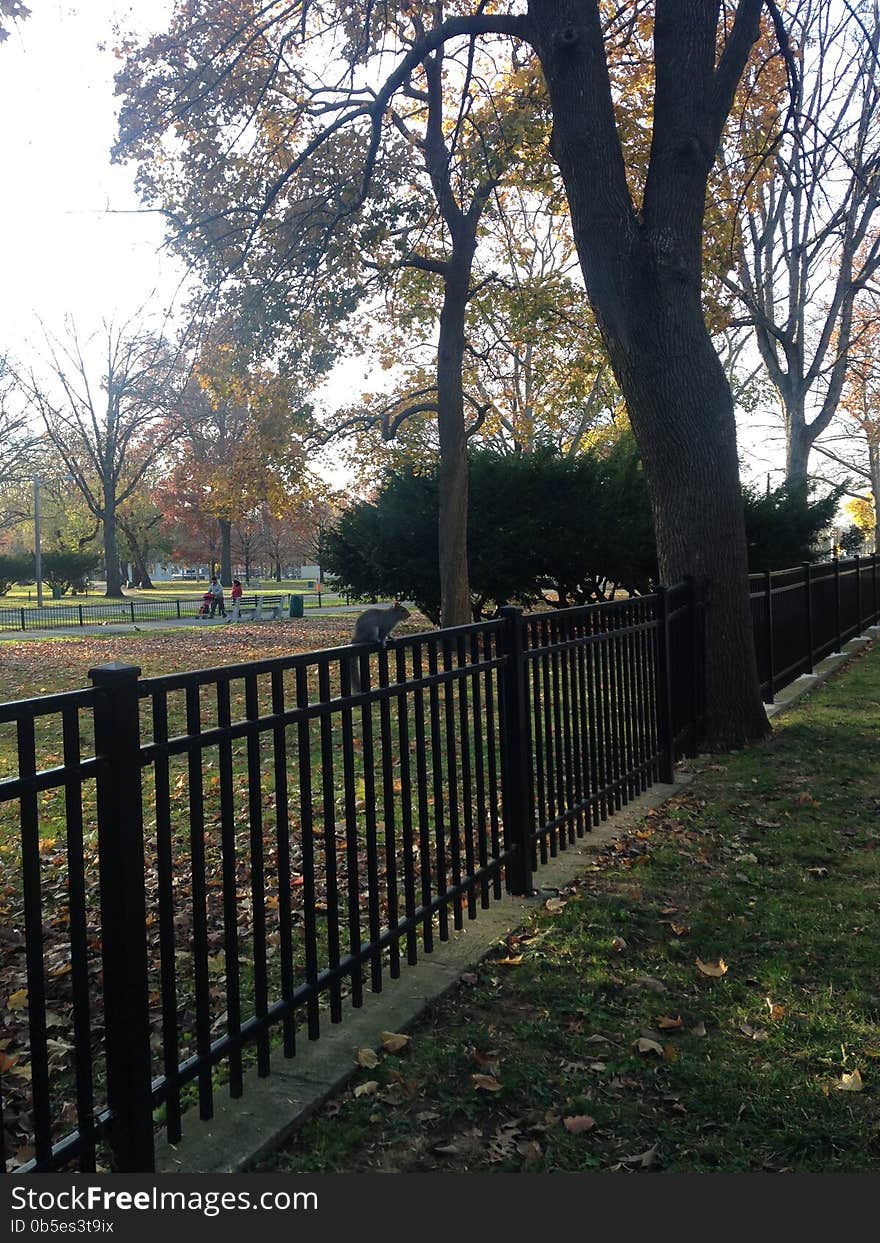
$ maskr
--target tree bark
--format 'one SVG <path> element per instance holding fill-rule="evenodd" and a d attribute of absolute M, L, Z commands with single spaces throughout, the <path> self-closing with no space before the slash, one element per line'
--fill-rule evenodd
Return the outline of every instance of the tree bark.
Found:
<path fill-rule="evenodd" d="M 223 586 L 232 587 L 231 556 L 231 521 L 220 518 L 218 522 L 220 533 L 220 580 Z"/>
<path fill-rule="evenodd" d="M 562 174 L 587 292 L 628 410 L 643 462 L 654 514 L 661 578 L 671 584 L 690 574 L 702 583 L 706 594 L 706 748 L 726 751 L 766 735 L 769 728 L 760 695 L 749 602 L 746 547 L 731 390 L 707 330 L 701 304 L 702 244 L 706 186 L 729 100 L 757 28 L 759 5 L 750 5 L 736 40 L 728 36 L 729 58 L 715 71 L 718 6 L 698 2 L 658 5 L 654 29 L 656 83 L 650 165 L 639 211 L 632 200 L 615 119 L 598 4 L 571 5 L 565 0 L 532 0 L 529 10 L 554 116 L 552 151 Z"/>
<path fill-rule="evenodd" d="M 438 543 L 441 596 L 441 625 L 446 626 L 464 625 L 472 621 L 467 556 L 468 468 L 462 372 L 465 343 L 465 319 L 473 251 L 472 245 L 463 252 L 453 254 L 445 280 L 444 299 L 440 317 L 437 364 L 439 459 L 438 481 L 439 497 Z"/>
<path fill-rule="evenodd" d="M 111 490 L 105 490 L 102 518 L 102 527 L 104 554 L 106 570 L 106 583 L 105 598 L 123 598 L 122 579 L 117 542 L 117 528 L 115 496 Z"/>
<path fill-rule="evenodd" d="M 797 411 L 787 410 L 785 419 L 786 439 L 786 481 L 790 483 L 800 483 L 806 480 L 808 476 L 809 457 L 815 437 L 811 435 L 801 411 L 799 418 Z"/>

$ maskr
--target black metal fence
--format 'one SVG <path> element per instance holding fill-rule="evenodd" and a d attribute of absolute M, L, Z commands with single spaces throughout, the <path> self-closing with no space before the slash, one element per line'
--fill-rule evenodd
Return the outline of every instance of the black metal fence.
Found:
<path fill-rule="evenodd" d="M 0 705 L 0 889 L 6 1040 L 0 1050 L 5 1156 L 24 1171 L 66 1168 L 150 1169 L 157 1123 L 176 1141 L 189 1103 L 209 1119 L 217 1091 L 241 1096 L 247 1066 L 268 1075 L 271 1053 L 286 1057 L 364 998 L 503 893 L 528 891 L 535 869 L 654 782 L 671 779 L 675 757 L 698 744 L 702 715 L 702 603 L 689 582 L 642 598 L 528 616 L 507 608 L 497 621 L 400 638 L 389 650 L 349 647 L 145 680 L 132 667 L 100 666 L 87 690 Z M 841 636 L 860 624 L 849 604 L 868 601 L 867 580 L 854 592 L 839 587 Z M 783 623 L 772 647 L 794 668 Z M 782 614 L 771 582 L 771 620 Z"/>
<path fill-rule="evenodd" d="M 198 617 L 203 603 L 202 595 L 193 595 L 181 598 L 168 599 L 104 601 L 95 604 L 57 603 L 39 608 L 30 606 L 12 607 L 0 607 L 0 631 L 28 631 L 100 625 L 191 619 Z M 281 593 L 267 589 L 247 598 L 252 605 L 261 596 L 276 603 L 280 600 L 286 605 L 290 593 Z M 297 592 L 291 594 L 314 599 L 318 607 L 322 607 L 322 593 L 313 591 Z M 228 595 L 225 602 L 229 610 L 230 604 Z"/>
<path fill-rule="evenodd" d="M 803 674 L 812 672 L 816 663 L 834 652 L 839 652 L 846 642 L 880 619 L 880 556 L 874 555 L 817 563 L 750 576 L 753 622 L 761 688 L 766 702 L 773 702 L 775 692 Z"/>

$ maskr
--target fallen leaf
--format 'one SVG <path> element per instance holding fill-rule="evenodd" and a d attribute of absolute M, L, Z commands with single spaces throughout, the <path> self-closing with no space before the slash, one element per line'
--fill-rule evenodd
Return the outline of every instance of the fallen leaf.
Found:
<path fill-rule="evenodd" d="M 765 1000 L 769 1010 L 769 1016 L 772 1021 L 779 1021 L 785 1016 L 785 1007 L 780 1004 L 776 1004 L 772 1002 L 771 998 L 767 997 Z"/>
<path fill-rule="evenodd" d="M 497 1092 L 501 1090 L 503 1085 L 493 1076 L 482 1074 L 471 1074 L 471 1081 L 476 1089 L 491 1092 Z"/>
<path fill-rule="evenodd" d="M 818 879 L 826 878 L 829 873 L 827 867 L 817 867 L 819 866 L 806 869 L 806 874 L 814 877 Z"/>
<path fill-rule="evenodd" d="M 615 936 L 611 941 L 611 947 L 616 951 L 621 952 L 627 948 L 627 943 L 623 937 Z"/>
<path fill-rule="evenodd" d="M 574 1134 L 580 1134 L 591 1130 L 595 1127 L 596 1123 L 594 1118 L 588 1115 L 577 1115 L 564 1118 L 563 1125 L 568 1132 Z"/>
<path fill-rule="evenodd" d="M 656 1020 L 656 1025 L 660 1030 L 675 1031 L 679 1031 L 684 1027 L 684 1023 L 681 1017 L 672 1018 L 668 1016 L 659 1016 Z"/>
<path fill-rule="evenodd" d="M 384 1031 L 379 1034 L 382 1046 L 385 1051 L 391 1053 L 398 1052 L 410 1043 L 411 1037 L 403 1034 Z"/>
<path fill-rule="evenodd" d="M 567 904 L 567 899 L 559 897 L 551 897 L 544 904 L 545 910 L 552 913 L 557 913 L 564 909 Z"/>
<path fill-rule="evenodd" d="M 27 1008 L 27 1003 L 28 993 L 27 989 L 20 989 L 10 995 L 7 999 L 7 1008 L 13 1011 L 17 1011 Z"/>
<path fill-rule="evenodd" d="M 702 1038 L 706 1036 L 706 1028 L 704 1022 L 702 1020 L 691 1028 L 692 1034 L 698 1038 Z"/>
<path fill-rule="evenodd" d="M 493 965 L 499 965 L 509 967 L 514 967 L 519 965 L 524 961 L 524 957 L 521 953 L 520 955 L 493 960 Z"/>
<path fill-rule="evenodd" d="M 727 973 L 728 967 L 723 958 L 720 957 L 717 964 L 703 962 L 700 958 L 696 958 L 696 966 L 701 973 L 712 978 L 720 978 Z"/>
<path fill-rule="evenodd" d="M 379 1064 L 379 1058 L 376 1052 L 370 1048 L 362 1048 L 357 1051 L 356 1058 L 356 1062 L 361 1066 L 367 1068 L 373 1068 Z"/>
<path fill-rule="evenodd" d="M 744 1023 L 740 1025 L 739 1030 L 749 1038 L 755 1041 L 763 1041 L 769 1038 L 769 1034 L 766 1030 L 754 1027 L 750 1024 Z"/>
<path fill-rule="evenodd" d="M 852 1092 L 859 1092 L 863 1091 L 863 1082 L 859 1070 L 855 1069 L 852 1073 L 843 1073 L 840 1080 L 834 1085 L 837 1090 Z"/>
<path fill-rule="evenodd" d="M 652 1053 L 662 1057 L 664 1052 L 663 1047 L 659 1042 L 645 1037 L 641 1037 L 635 1042 L 633 1046 L 639 1054 L 643 1055 Z"/>
<path fill-rule="evenodd" d="M 0 1073 L 6 1073 L 15 1065 L 18 1059 L 17 1054 L 11 1057 L 4 1052 L 0 1051 Z"/>
<path fill-rule="evenodd" d="M 354 1094 L 355 1098 L 372 1095 L 378 1092 L 380 1086 L 378 1081 L 368 1081 L 359 1085 L 354 1088 Z"/>
<path fill-rule="evenodd" d="M 689 930 L 687 925 L 675 922 L 671 922 L 670 925 L 671 931 L 677 936 L 684 936 Z"/>
<path fill-rule="evenodd" d="M 656 1157 L 657 1145 L 655 1144 L 643 1153 L 621 1159 L 620 1165 L 631 1165 L 646 1169 L 652 1166 Z"/>

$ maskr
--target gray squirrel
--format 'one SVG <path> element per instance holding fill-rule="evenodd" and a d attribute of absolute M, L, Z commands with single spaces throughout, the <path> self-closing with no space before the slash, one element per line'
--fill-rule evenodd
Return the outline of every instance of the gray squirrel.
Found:
<path fill-rule="evenodd" d="M 369 608 L 357 617 L 352 639 L 352 644 L 362 644 L 380 642 L 383 647 L 387 646 L 389 635 L 396 625 L 410 616 L 410 612 L 396 599 L 389 608 Z M 350 661 L 351 682 L 352 690 L 356 693 L 360 692 L 359 660 L 355 657 Z"/>

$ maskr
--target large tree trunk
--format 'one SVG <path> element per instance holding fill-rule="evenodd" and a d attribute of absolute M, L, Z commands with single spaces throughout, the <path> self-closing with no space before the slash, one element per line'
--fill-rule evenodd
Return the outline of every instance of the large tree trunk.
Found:
<path fill-rule="evenodd" d="M 786 481 L 792 483 L 799 483 L 805 481 L 808 475 L 809 457 L 814 438 L 809 434 L 802 411 L 787 409 L 785 413 L 786 453 Z"/>
<path fill-rule="evenodd" d="M 739 479 L 732 394 L 706 327 L 701 304 L 701 266 L 706 185 L 726 111 L 718 97 L 732 98 L 737 72 L 731 69 L 723 90 L 715 77 L 718 6 L 695 0 L 658 7 L 654 28 L 656 80 L 650 165 L 639 210 L 633 203 L 617 129 L 598 5 L 533 0 L 529 7 L 554 117 L 552 149 L 565 185 L 575 238 L 588 295 L 631 417 L 651 496 L 662 578 L 669 584 L 693 574 L 706 591 L 706 725 L 704 746 L 724 750 L 763 736 L 769 728 L 761 700 L 751 624 L 743 511 Z M 760 6 L 752 2 L 736 43 L 743 61 L 757 31 Z"/>
<path fill-rule="evenodd" d="M 668 349 L 663 349 L 664 326 L 657 317 L 654 323 L 656 337 L 652 347 L 644 338 L 635 356 L 621 358 L 616 368 L 642 455 L 651 498 L 662 582 L 673 584 L 692 574 L 706 592 L 706 723 L 704 745 L 709 749 L 728 750 L 763 735 L 768 729 L 759 691 L 747 578 L 748 570 L 741 487 L 738 472 L 733 401 L 721 366 L 701 321 L 693 325 L 691 344 L 680 357 L 688 359 L 686 382 L 683 386 L 681 368 L 670 367 L 670 359 L 684 343 L 680 322 L 674 326 L 677 343 L 667 336 Z"/>
<path fill-rule="evenodd" d="M 441 600 L 441 625 L 446 626 L 464 625 L 472 621 L 469 588 L 467 552 L 468 465 L 462 375 L 465 340 L 465 316 L 473 249 L 467 256 L 453 255 L 445 281 L 444 300 L 440 318 L 437 363 L 439 458 L 439 510 L 438 535 Z"/>
<path fill-rule="evenodd" d="M 105 494 L 102 521 L 104 554 L 106 570 L 106 583 L 105 598 L 123 598 L 122 579 L 117 542 L 117 528 L 115 496 Z"/>

